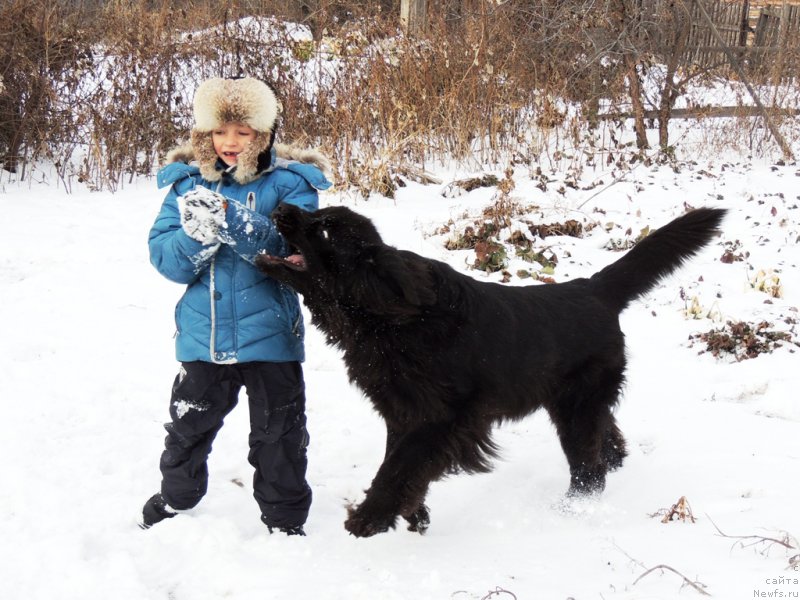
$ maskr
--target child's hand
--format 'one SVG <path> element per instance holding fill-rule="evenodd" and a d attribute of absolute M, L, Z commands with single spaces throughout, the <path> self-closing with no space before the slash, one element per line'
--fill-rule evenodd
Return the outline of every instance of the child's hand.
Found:
<path fill-rule="evenodd" d="M 198 187 L 177 198 L 183 230 L 192 238 L 206 245 L 210 245 L 219 242 L 218 236 L 220 227 L 224 226 L 225 220 L 225 210 L 227 202 L 225 197 L 203 187 Z"/>

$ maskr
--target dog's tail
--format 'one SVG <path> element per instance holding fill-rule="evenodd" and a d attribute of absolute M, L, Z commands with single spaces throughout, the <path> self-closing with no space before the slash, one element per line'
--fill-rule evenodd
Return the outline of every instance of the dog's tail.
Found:
<path fill-rule="evenodd" d="M 648 235 L 623 257 L 592 276 L 589 280 L 595 292 L 608 304 L 620 312 L 633 300 L 650 290 L 662 278 L 668 275 L 703 248 L 714 236 L 727 211 L 723 209 L 700 208 L 687 213 Z"/>

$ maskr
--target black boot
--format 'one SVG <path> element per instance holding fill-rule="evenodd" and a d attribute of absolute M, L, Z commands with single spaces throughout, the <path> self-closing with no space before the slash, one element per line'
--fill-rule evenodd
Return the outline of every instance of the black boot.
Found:
<path fill-rule="evenodd" d="M 279 531 L 284 533 L 288 536 L 295 536 L 293 535 L 302 536 L 306 536 L 302 525 L 298 526 L 290 527 L 281 527 L 277 528 Z M 267 526 L 271 535 L 273 532 L 273 527 Z"/>
<path fill-rule="evenodd" d="M 148 529 L 153 525 L 165 519 L 174 517 L 177 513 L 168 505 L 160 493 L 156 493 L 146 502 L 143 508 L 143 517 L 142 522 L 138 525 L 143 529 Z"/>
<path fill-rule="evenodd" d="M 287 536 L 291 536 L 295 535 L 300 536 L 306 536 L 306 533 L 304 532 L 303 525 L 291 526 L 280 526 L 272 525 L 267 521 L 267 517 L 262 514 L 261 519 L 263 523 L 267 526 L 271 535 L 275 529 L 286 534 Z"/>

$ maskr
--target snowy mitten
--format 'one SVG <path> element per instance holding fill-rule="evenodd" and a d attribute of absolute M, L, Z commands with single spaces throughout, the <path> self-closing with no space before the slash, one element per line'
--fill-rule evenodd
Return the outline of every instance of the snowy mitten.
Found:
<path fill-rule="evenodd" d="M 177 198 L 182 226 L 185 232 L 193 239 L 207 245 L 219 242 L 218 236 L 220 228 L 224 226 L 225 220 L 225 214 L 226 198 L 221 195 L 203 187 L 198 187 Z"/>

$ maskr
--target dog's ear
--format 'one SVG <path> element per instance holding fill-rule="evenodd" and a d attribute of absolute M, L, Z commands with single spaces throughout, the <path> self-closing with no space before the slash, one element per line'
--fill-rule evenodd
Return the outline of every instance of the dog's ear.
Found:
<path fill-rule="evenodd" d="M 435 304 L 437 300 L 435 281 L 428 262 L 418 256 L 389 247 L 379 247 L 365 256 L 355 271 L 354 278 L 345 284 L 350 288 L 343 290 L 358 306 L 374 314 L 390 316 L 410 316 L 419 314 L 423 307 Z"/>

